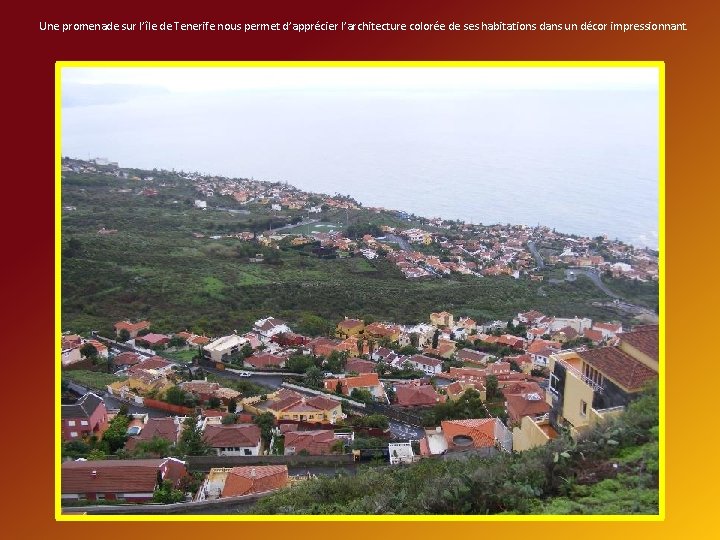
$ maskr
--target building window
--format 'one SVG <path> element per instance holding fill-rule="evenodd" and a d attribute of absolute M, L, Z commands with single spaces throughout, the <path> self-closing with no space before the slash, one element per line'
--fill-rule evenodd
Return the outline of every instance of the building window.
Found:
<path fill-rule="evenodd" d="M 251 455 L 252 453 L 250 449 L 244 449 L 244 455 Z"/>
<path fill-rule="evenodd" d="M 581 400 L 580 405 L 581 403 L 581 407 L 580 411 L 582 416 L 587 416 L 587 402 L 586 402 L 583 400 Z"/>
<path fill-rule="evenodd" d="M 74 420 L 69 420 L 68 422 L 68 426 L 73 427 L 77 424 L 76 423 Z"/>
<path fill-rule="evenodd" d="M 559 378 L 554 374 L 550 374 L 550 379 L 549 386 L 551 390 L 552 391 L 556 393 L 560 392 L 559 391 L 558 386 Z"/>
<path fill-rule="evenodd" d="M 89 421 L 83 420 L 81 422 L 81 426 L 85 426 L 89 425 L 88 422 Z"/>
<path fill-rule="evenodd" d="M 105 494 L 96 494 L 96 499 L 97 501 L 101 501 L 105 500 Z"/>
<path fill-rule="evenodd" d="M 73 431 L 73 432 L 70 433 L 70 436 L 74 438 L 76 438 L 78 436 L 78 432 Z"/>

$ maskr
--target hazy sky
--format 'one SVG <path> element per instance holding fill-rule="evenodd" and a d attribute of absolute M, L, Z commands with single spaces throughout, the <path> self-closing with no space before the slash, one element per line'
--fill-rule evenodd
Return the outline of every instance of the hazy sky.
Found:
<path fill-rule="evenodd" d="M 658 73 L 656 68 L 458 68 L 447 67 L 433 68 L 376 68 L 312 67 L 278 68 L 268 67 L 248 68 L 63 68 L 63 91 L 72 94 L 75 85 L 126 85 L 157 86 L 172 92 L 218 92 L 230 90 L 330 90 L 420 92 L 431 91 L 448 92 L 499 89 L 507 90 L 514 89 L 591 89 L 596 90 L 611 89 L 628 90 L 637 89 L 652 90 L 657 88 Z"/>

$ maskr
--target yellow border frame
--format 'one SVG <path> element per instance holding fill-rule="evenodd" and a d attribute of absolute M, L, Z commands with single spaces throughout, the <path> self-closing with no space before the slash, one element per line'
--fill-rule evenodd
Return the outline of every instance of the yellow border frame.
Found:
<path fill-rule="evenodd" d="M 665 239 L 665 65 L 663 61 L 421 61 L 296 61 L 258 62 L 248 61 L 58 61 L 55 65 L 55 240 L 55 359 L 55 520 L 60 521 L 269 521 L 363 521 L 367 522 L 412 521 L 484 522 L 488 521 L 523 522 L 529 521 L 546 522 L 552 521 L 575 522 L 656 522 L 665 520 L 666 457 L 665 450 Z M 220 67 L 237 68 L 333 68 L 337 67 L 372 68 L 645 68 L 658 69 L 659 144 L 658 148 L 659 230 L 658 236 L 659 262 L 659 425 L 659 513 L 655 515 L 512 515 L 508 516 L 442 515 L 319 515 L 315 516 L 301 515 L 122 515 L 63 515 L 61 505 L 61 410 L 58 386 L 61 378 L 60 343 L 57 337 L 61 334 L 61 200 L 62 68 L 216 68 Z"/>

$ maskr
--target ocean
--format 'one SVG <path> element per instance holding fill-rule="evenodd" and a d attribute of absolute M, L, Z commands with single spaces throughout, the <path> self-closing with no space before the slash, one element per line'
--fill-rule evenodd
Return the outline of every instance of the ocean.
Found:
<path fill-rule="evenodd" d="M 605 234 L 640 247 L 658 248 L 658 100 L 656 91 L 638 90 L 499 90 L 403 93 L 399 92 L 295 91 L 219 91 L 211 95 L 150 92 L 107 99 L 73 100 L 70 90 L 64 96 L 62 154 L 76 158 L 107 157 L 122 167 L 161 168 L 285 182 L 307 191 L 348 194 L 365 205 L 399 209 L 418 215 L 484 223 L 543 224 L 562 232 L 590 236 Z"/>

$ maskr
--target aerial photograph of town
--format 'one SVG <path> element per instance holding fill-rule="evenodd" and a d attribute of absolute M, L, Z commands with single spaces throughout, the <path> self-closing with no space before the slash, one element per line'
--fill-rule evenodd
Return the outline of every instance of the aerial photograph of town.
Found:
<path fill-rule="evenodd" d="M 661 507 L 662 259 L 659 75 L 654 67 L 261 66 L 223 67 L 119 67 L 111 66 L 62 68 L 57 202 L 60 284 L 56 366 L 57 502 L 60 516 L 235 516 L 314 515 L 479 516 L 658 515 Z"/>

